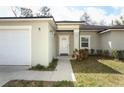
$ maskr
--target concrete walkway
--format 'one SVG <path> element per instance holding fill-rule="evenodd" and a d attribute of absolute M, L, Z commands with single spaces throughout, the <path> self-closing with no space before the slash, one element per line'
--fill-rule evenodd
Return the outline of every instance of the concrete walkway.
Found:
<path fill-rule="evenodd" d="M 4 85 L 7 82 L 11 80 L 16 80 L 14 79 L 18 80 L 16 79 L 21 80 L 36 80 L 51 81 L 62 81 L 60 80 L 74 81 L 76 80 L 69 60 L 69 57 L 58 57 L 59 60 L 58 63 L 57 67 L 55 71 L 31 71 L 27 70 L 28 68 L 29 67 L 13 66 L 0 66 L 0 86 Z"/>

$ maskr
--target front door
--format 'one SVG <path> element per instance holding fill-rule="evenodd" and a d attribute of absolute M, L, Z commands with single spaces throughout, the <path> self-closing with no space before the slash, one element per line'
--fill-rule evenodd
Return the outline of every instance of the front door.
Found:
<path fill-rule="evenodd" d="M 66 54 L 68 55 L 69 53 L 69 36 L 67 35 L 60 35 L 59 38 L 59 55 Z"/>

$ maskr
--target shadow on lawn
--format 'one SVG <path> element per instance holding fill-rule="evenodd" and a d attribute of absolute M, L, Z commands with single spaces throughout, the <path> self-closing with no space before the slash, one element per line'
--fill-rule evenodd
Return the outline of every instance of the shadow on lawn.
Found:
<path fill-rule="evenodd" d="M 85 60 L 80 62 L 72 61 L 71 62 L 73 69 L 74 73 L 108 73 L 121 74 L 121 73 L 113 69 L 108 66 L 103 64 L 96 60 L 98 59 L 95 57 L 89 57 L 89 58 Z"/>

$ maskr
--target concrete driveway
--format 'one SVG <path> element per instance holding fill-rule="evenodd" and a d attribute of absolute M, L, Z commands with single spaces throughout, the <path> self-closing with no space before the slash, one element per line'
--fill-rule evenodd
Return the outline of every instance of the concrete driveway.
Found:
<path fill-rule="evenodd" d="M 2 86 L 6 83 L 11 80 L 36 80 L 51 81 L 62 81 L 60 80 L 74 81 L 76 80 L 73 72 L 72 69 L 69 59 L 69 57 L 58 57 L 58 60 L 59 58 L 58 64 L 55 71 L 29 71 L 28 68 L 30 67 L 26 66 L 0 66 L 0 86 Z"/>
<path fill-rule="evenodd" d="M 19 73 L 25 71 L 30 67 L 28 66 L 0 66 L 0 86 L 4 85 L 4 84 L 10 80 L 14 79 L 13 78 L 13 77 L 17 77 L 13 75 L 15 74 L 13 73 Z"/>

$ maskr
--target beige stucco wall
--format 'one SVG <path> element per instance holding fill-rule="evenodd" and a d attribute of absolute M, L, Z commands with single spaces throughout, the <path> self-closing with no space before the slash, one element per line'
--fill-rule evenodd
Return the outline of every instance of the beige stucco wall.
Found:
<path fill-rule="evenodd" d="M 111 31 L 100 34 L 100 41 L 101 49 L 106 50 L 106 49 L 109 50 L 115 49 L 120 50 L 124 50 L 124 41 L 123 43 L 124 37 L 124 30 L 115 30 L 113 31 L 112 29 Z"/>
<path fill-rule="evenodd" d="M 56 49 L 56 54 L 59 55 L 59 36 L 62 35 L 69 35 L 69 54 L 70 56 L 73 52 L 74 48 L 74 36 L 73 32 L 57 32 L 56 35 L 56 45 L 57 49 L 56 47 L 57 51 Z"/>
<path fill-rule="evenodd" d="M 99 42 L 100 45 L 100 49 L 107 50 L 111 50 L 111 46 L 112 48 L 111 43 L 111 32 L 109 32 L 105 33 L 99 34 L 100 38 L 100 44 Z"/>
<path fill-rule="evenodd" d="M 57 30 L 70 30 L 79 29 L 79 24 L 57 24 Z"/>
<path fill-rule="evenodd" d="M 93 49 L 99 49 L 99 36 L 97 32 L 93 31 L 80 31 L 80 36 L 83 35 L 89 35 L 90 37 L 90 48 Z"/>
<path fill-rule="evenodd" d="M 56 40 L 55 35 L 56 29 L 49 24 L 49 38 L 48 45 L 49 49 L 48 47 L 49 51 L 48 49 L 49 53 L 48 51 L 49 55 L 49 58 L 48 59 L 50 63 L 54 57 L 55 59 L 56 55 L 56 45 L 55 38 Z"/>
<path fill-rule="evenodd" d="M 121 31 L 117 30 L 115 31 L 111 31 L 111 37 L 112 49 L 124 50 L 124 30 L 119 30 Z"/>
<path fill-rule="evenodd" d="M 124 41 L 123 43 L 124 37 L 124 32 L 122 31 L 110 31 L 108 32 L 107 32 L 99 34 L 100 38 L 100 44 L 99 42 L 100 46 L 100 49 L 105 50 L 109 50 L 111 56 L 112 50 L 112 49 L 123 50 L 124 50 Z"/>
<path fill-rule="evenodd" d="M 2 22 L 1 20 L 0 25 L 1 26 L 28 26 L 26 25 L 30 26 L 28 25 L 32 26 L 31 35 L 31 60 L 32 60 L 31 64 L 34 65 L 40 64 L 43 65 L 47 66 L 51 60 L 52 58 L 49 56 L 50 51 L 48 50 L 50 50 L 49 47 L 51 44 L 49 44 L 49 39 L 50 41 L 49 36 L 50 29 L 49 24 L 47 21 L 4 21 Z M 38 28 L 42 29 L 39 31 Z M 50 57 L 50 59 L 48 58 Z"/>

